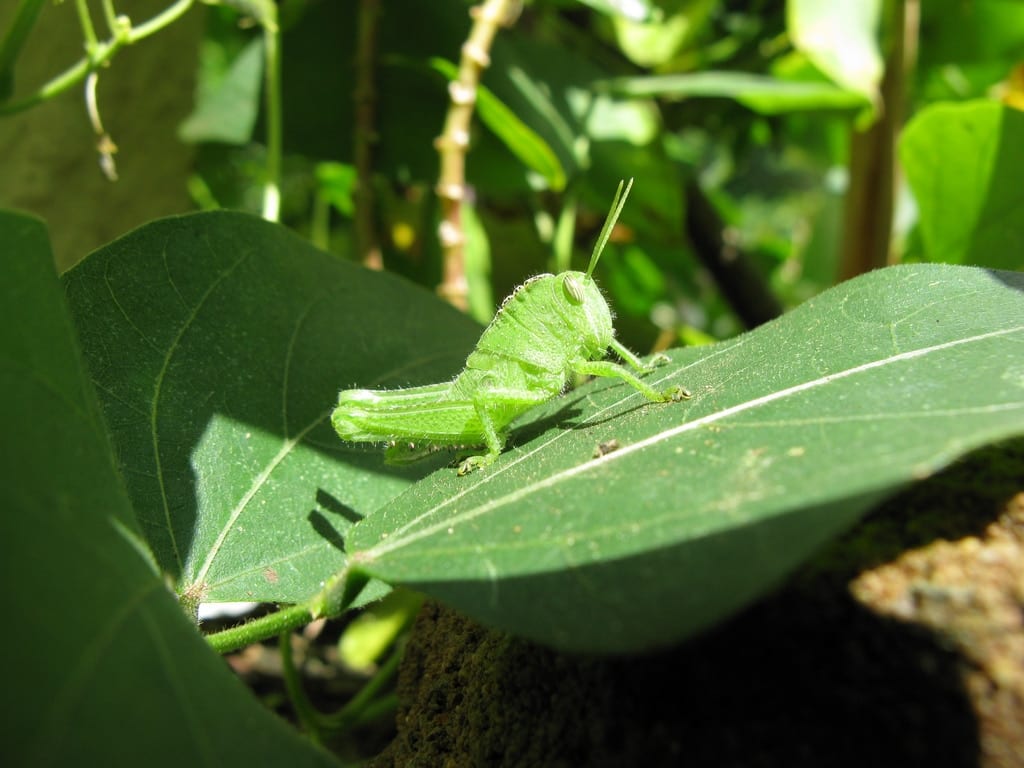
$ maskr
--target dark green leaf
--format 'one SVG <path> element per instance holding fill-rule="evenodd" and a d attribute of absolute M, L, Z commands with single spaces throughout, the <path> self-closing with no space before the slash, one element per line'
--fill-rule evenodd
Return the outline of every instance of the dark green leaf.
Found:
<path fill-rule="evenodd" d="M 900 157 L 919 208 L 919 224 L 926 257 L 930 260 L 1017 269 L 1024 268 L 1024 127 L 1024 113 L 988 100 L 960 104 L 941 104 L 925 109 L 912 120 L 901 137 Z"/>
<path fill-rule="evenodd" d="M 301 20 L 285 30 L 282 41 L 282 88 L 285 153 L 352 163 L 353 132 L 359 129 L 353 96 L 358 86 L 353 58 L 357 45 L 359 2 L 320 2 L 306 4 Z M 447 104 L 445 89 L 436 80 L 425 78 L 421 70 L 407 67 L 381 66 L 374 71 L 372 94 L 374 114 L 374 171 L 397 179 L 437 181 L 437 152 L 432 143 L 442 130 Z M 420 0 L 391 0 L 381 4 L 377 30 L 377 60 L 386 65 L 393 57 L 425 63 L 430 56 L 451 57 L 465 40 L 471 23 L 467 6 L 459 3 L 425 3 Z M 330 31 L 330 44 L 324 44 L 324 32 Z"/>
<path fill-rule="evenodd" d="M 623 99 L 599 91 L 593 86 L 608 75 L 606 70 L 562 45 L 510 35 L 496 39 L 491 64 L 484 77 L 497 96 L 553 149 L 568 177 L 582 180 L 577 190 L 582 201 L 603 212 L 610 192 L 621 178 L 635 176 L 637 183 L 623 219 L 646 217 L 655 218 L 654 226 L 678 236 L 683 210 L 680 198 L 679 168 L 666 158 L 659 136 L 661 118 L 654 103 L 633 98 Z"/>
<path fill-rule="evenodd" d="M 262 38 L 252 40 L 236 54 L 231 54 L 215 40 L 204 41 L 201 57 L 200 77 L 195 109 L 179 127 L 178 136 L 184 142 L 218 142 L 241 145 L 250 141 L 260 105 L 264 52 Z"/>
<path fill-rule="evenodd" d="M 487 623 L 567 649 L 629 652 L 678 640 L 719 620 L 770 589 L 820 545 L 848 527 L 874 503 L 902 485 L 933 472 L 973 447 L 1024 432 L 1024 275 L 958 267 L 919 265 L 877 271 L 835 288 L 772 323 L 726 343 L 674 352 L 671 364 L 647 378 L 659 386 L 682 384 L 694 391 L 693 399 L 677 404 L 650 404 L 626 385 L 597 381 L 531 412 L 518 423 L 511 449 L 479 475 L 462 478 L 445 469 L 406 492 L 349 532 L 350 558 L 372 575 L 426 592 Z"/>
<path fill-rule="evenodd" d="M 4 759 L 11 765 L 146 765 L 161 766 L 251 764 L 335 765 L 254 700 L 203 642 L 165 586 L 138 532 L 91 384 L 86 376 L 43 227 L 40 222 L 12 214 L 0 214 L 3 259 L 0 270 L 0 417 L 6 433 L 0 471 L 0 577 L 8 587 L 5 602 L 10 621 L 0 645 L 4 658 L 17 661 L 5 670 Z"/>
<path fill-rule="evenodd" d="M 45 4 L 45 0 L 21 0 L 0 43 L 0 102 L 7 101 L 14 91 L 14 70 L 16 61 L 36 22 Z"/>
<path fill-rule="evenodd" d="M 430 468 L 383 469 L 378 450 L 343 445 L 326 422 L 340 388 L 358 385 L 400 386 L 442 380 L 459 369 L 480 328 L 426 292 L 390 275 L 371 272 L 318 251 L 285 229 L 242 214 L 212 213 L 155 221 L 92 255 L 65 276 L 67 293 L 143 533 L 180 594 L 192 599 L 297 602 L 315 593 L 324 579 L 345 565 L 342 541 L 352 522 L 368 514 Z"/>
<path fill-rule="evenodd" d="M 721 72 L 710 71 L 701 73 L 619 78 L 606 81 L 601 85 L 611 92 L 634 97 L 656 97 L 673 98 L 712 97 L 731 98 L 759 113 L 772 115 L 796 111 L 833 109 L 845 110 L 863 107 L 866 103 L 864 97 L 858 93 L 840 88 L 826 82 L 811 82 L 784 80 L 772 77 L 741 72 Z"/>
<path fill-rule="evenodd" d="M 551 189 L 561 192 L 566 182 L 565 173 L 559 160 L 549 145 L 536 133 L 525 124 L 485 86 L 478 84 L 476 96 L 476 108 L 480 118 L 505 145 L 523 164 L 543 177 Z M 430 65 L 450 81 L 456 78 L 459 69 L 451 62 L 438 58 L 431 58 Z"/>

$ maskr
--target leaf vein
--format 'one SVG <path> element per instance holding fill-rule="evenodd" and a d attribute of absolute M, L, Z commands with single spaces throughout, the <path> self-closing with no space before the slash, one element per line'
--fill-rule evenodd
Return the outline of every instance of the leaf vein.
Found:
<path fill-rule="evenodd" d="M 183 561 L 174 526 L 165 483 L 160 450 L 160 438 L 158 422 L 160 400 L 164 383 L 171 361 L 178 349 L 182 338 L 217 287 L 232 274 L 234 270 L 248 258 L 250 254 L 244 253 L 232 264 L 215 278 L 199 298 L 195 306 L 185 319 L 174 338 L 166 350 L 161 368 L 155 379 L 150 412 L 150 427 L 153 456 L 167 532 L 179 570 L 183 567 Z"/>

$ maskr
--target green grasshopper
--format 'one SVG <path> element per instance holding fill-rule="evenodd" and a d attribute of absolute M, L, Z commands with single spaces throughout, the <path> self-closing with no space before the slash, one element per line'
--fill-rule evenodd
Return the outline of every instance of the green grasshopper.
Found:
<path fill-rule="evenodd" d="M 648 366 L 615 339 L 611 311 L 592 274 L 632 186 L 632 178 L 624 189 L 621 181 L 586 272 L 566 271 L 557 275 L 543 274 L 529 279 L 506 298 L 466 361 L 465 369 L 451 382 L 395 390 L 343 390 L 330 420 L 340 437 L 349 442 L 388 442 L 387 463 L 407 463 L 440 447 L 486 447 L 486 453 L 465 458 L 458 467 L 459 476 L 493 463 L 504 448 L 509 424 L 523 412 L 564 392 L 573 374 L 619 378 L 654 402 L 680 401 L 691 394 L 678 385 L 660 393 L 623 366 L 603 359 L 609 348 L 639 373 L 647 373 L 668 360 L 661 354 Z"/>

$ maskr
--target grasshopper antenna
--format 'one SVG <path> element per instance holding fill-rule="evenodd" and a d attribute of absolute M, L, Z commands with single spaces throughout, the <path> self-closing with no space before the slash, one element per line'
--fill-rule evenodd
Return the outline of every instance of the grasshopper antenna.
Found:
<path fill-rule="evenodd" d="M 585 277 L 590 278 L 595 267 L 614 227 L 620 215 L 633 183 L 633 177 L 627 182 L 620 180 L 611 208 L 603 226 L 596 244 Z"/>

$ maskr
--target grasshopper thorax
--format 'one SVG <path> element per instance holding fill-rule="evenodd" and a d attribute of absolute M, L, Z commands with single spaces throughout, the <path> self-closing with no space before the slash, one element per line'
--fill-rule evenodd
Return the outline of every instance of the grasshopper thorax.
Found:
<path fill-rule="evenodd" d="M 561 356 L 568 360 L 583 357 L 590 360 L 603 357 L 614 340 L 613 318 L 608 303 L 595 282 L 593 272 L 623 206 L 631 185 L 632 179 L 628 184 L 620 184 L 612 207 L 602 229 L 586 272 L 567 271 L 556 274 L 541 274 L 527 280 L 505 299 L 477 346 L 477 353 L 466 363 L 470 367 L 491 355 L 504 359 L 519 355 L 544 368 L 549 367 L 553 356 Z"/>

